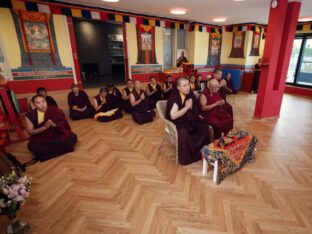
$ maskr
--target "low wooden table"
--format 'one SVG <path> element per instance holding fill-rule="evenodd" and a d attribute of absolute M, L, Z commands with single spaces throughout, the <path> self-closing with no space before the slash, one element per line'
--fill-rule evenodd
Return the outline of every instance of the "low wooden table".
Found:
<path fill-rule="evenodd" d="M 214 176 L 213 180 L 219 185 L 223 179 L 229 175 L 237 171 L 246 163 L 251 163 L 255 161 L 256 147 L 257 139 L 253 136 L 243 131 L 239 131 L 230 139 L 234 139 L 232 143 L 226 146 L 222 147 L 219 144 L 219 140 L 216 140 L 210 144 L 206 146 L 204 146 L 201 150 L 203 158 L 203 174 L 207 174 L 208 164 L 214 165 Z"/>

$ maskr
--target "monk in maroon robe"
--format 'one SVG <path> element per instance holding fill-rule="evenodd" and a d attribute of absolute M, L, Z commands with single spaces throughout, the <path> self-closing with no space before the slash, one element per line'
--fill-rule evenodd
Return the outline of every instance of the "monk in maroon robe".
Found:
<path fill-rule="evenodd" d="M 106 88 L 101 88 L 98 95 L 96 95 L 93 99 L 93 106 L 95 110 L 96 114 L 95 114 L 94 118 L 102 122 L 108 122 L 122 118 L 122 109 L 120 108 L 116 108 L 115 103 L 112 102 L 108 97 L 107 91 Z"/>
<path fill-rule="evenodd" d="M 176 91 L 172 94 L 168 100 L 166 110 L 166 118 L 171 121 L 175 124 L 178 132 L 178 150 L 179 164 L 186 165 L 201 160 L 201 153 L 200 151 L 203 146 L 210 143 L 209 125 L 205 121 L 199 117 L 199 113 L 200 109 L 196 98 L 194 94 L 190 91 L 190 87 L 188 79 L 184 78 L 180 78 L 177 82 L 177 87 L 178 91 Z"/>
<path fill-rule="evenodd" d="M 133 109 L 132 105 L 131 107 L 130 99 L 130 95 L 134 88 L 133 80 L 129 79 L 127 81 L 127 87 L 122 90 L 123 107 L 123 108 L 126 112 L 131 113 Z"/>
<path fill-rule="evenodd" d="M 166 79 L 168 80 L 163 84 L 163 97 L 165 100 L 169 100 L 168 99 L 174 91 L 175 89 L 176 91 L 176 87 L 173 81 L 172 80 L 172 76 L 170 75 L 168 75 Z"/>
<path fill-rule="evenodd" d="M 94 110 L 91 104 L 89 97 L 84 91 L 79 89 L 78 85 L 74 84 L 71 87 L 72 91 L 68 94 L 68 103 L 70 110 L 70 116 L 73 120 L 77 120 L 94 117 L 93 116 L 94 114 Z"/>
<path fill-rule="evenodd" d="M 191 75 L 189 80 L 190 84 L 190 89 L 193 93 L 195 91 L 199 91 L 201 89 L 197 82 L 196 83 L 196 79 L 195 75 Z"/>
<path fill-rule="evenodd" d="M 213 79 L 217 80 L 218 81 L 220 86 L 219 93 L 221 97 L 225 100 L 225 103 L 223 108 L 233 117 L 233 110 L 231 105 L 226 101 L 226 97 L 228 90 L 228 89 L 227 85 L 226 80 L 222 79 L 222 70 L 217 68 L 214 71 L 213 75 Z"/>
<path fill-rule="evenodd" d="M 208 89 L 205 89 L 200 96 L 201 112 L 201 116 L 206 120 L 208 124 L 212 126 L 214 130 L 214 135 L 215 139 L 220 138 L 222 133 L 226 134 L 233 129 L 233 119 L 231 115 L 224 109 L 225 101 L 220 95 L 219 92 L 220 86 L 218 80 L 213 79 L 209 82 Z"/>
<path fill-rule="evenodd" d="M 131 94 L 130 95 L 130 102 L 133 108 L 132 114 L 133 120 L 139 124 L 144 124 L 152 121 L 156 114 L 150 102 L 148 97 L 145 92 L 141 89 L 141 82 L 136 80 L 135 82 L 134 80 L 134 88 Z"/>
<path fill-rule="evenodd" d="M 152 108 L 155 108 L 156 106 L 157 101 L 161 100 L 162 98 L 162 91 L 161 87 L 157 82 L 155 77 L 153 76 L 150 77 L 150 82 L 147 86 L 146 88 L 146 92 L 148 96 L 152 106 Z"/>
<path fill-rule="evenodd" d="M 112 83 L 108 83 L 107 86 L 107 98 L 109 101 L 111 106 L 115 108 L 122 108 L 123 104 L 122 95 L 118 88 L 113 85 Z"/>
<path fill-rule="evenodd" d="M 77 141 L 77 136 L 72 132 L 63 112 L 63 111 L 53 106 L 48 106 L 45 98 L 40 95 L 36 95 L 31 99 L 37 109 L 35 109 L 27 113 L 25 118 L 26 124 L 26 129 L 30 136 L 29 140 L 28 145 L 29 150 L 34 153 L 36 159 L 41 161 L 45 161 L 58 156 L 74 151 L 74 147 Z"/>
<path fill-rule="evenodd" d="M 57 103 L 54 99 L 54 98 L 48 95 L 47 92 L 46 88 L 42 87 L 38 87 L 36 91 L 37 95 L 41 95 L 42 96 L 46 99 L 48 106 L 53 106 L 58 107 Z M 32 110 L 36 108 L 34 104 L 30 101 L 29 104 L 30 109 Z"/>

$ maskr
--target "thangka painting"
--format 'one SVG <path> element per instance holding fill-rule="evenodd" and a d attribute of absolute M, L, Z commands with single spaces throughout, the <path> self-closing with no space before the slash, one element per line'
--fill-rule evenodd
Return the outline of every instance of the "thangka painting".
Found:
<path fill-rule="evenodd" d="M 253 33 L 252 40 L 252 44 L 250 54 L 250 56 L 260 56 L 259 51 L 261 38 L 261 34 L 260 30 L 258 31 L 254 31 Z"/>
<path fill-rule="evenodd" d="M 137 64 L 157 64 L 155 50 L 155 29 L 153 26 L 147 25 L 139 25 L 138 24 L 137 29 L 138 53 Z"/>
<path fill-rule="evenodd" d="M 29 50 L 34 52 L 39 51 L 45 51 L 50 52 L 51 48 L 51 47 L 48 30 L 47 26 L 44 23 L 38 22 L 24 21 L 24 25 L 26 38 L 26 43 L 28 44 L 28 48 Z"/>
<path fill-rule="evenodd" d="M 208 56 L 208 66 L 216 66 L 220 65 L 220 58 L 222 39 L 222 35 L 218 32 L 214 33 L 210 33 L 209 47 Z"/>
<path fill-rule="evenodd" d="M 235 31 L 237 32 L 233 32 L 232 49 L 229 57 L 232 58 L 244 58 L 244 53 L 245 35 L 245 31 Z"/>

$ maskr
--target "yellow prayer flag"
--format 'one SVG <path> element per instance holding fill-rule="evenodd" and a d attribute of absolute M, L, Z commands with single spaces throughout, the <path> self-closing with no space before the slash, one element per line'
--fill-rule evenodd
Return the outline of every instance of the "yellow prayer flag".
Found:
<path fill-rule="evenodd" d="M 194 27 L 194 31 L 199 31 L 199 25 L 195 25 Z"/>
<path fill-rule="evenodd" d="M 82 17 L 82 15 L 81 10 L 77 9 L 71 9 L 72 15 L 74 17 Z"/>
<path fill-rule="evenodd" d="M 149 25 L 154 26 L 155 26 L 155 20 L 151 19 L 149 21 Z"/>
<path fill-rule="evenodd" d="M 119 22 L 123 22 L 123 18 L 122 15 L 115 15 L 115 21 Z"/>
<path fill-rule="evenodd" d="M 24 2 L 22 1 L 14 0 L 12 1 L 13 7 L 13 9 L 18 10 L 26 10 L 26 7 Z"/>
<path fill-rule="evenodd" d="M 303 31 L 310 31 L 310 24 L 304 24 L 302 30 Z"/>

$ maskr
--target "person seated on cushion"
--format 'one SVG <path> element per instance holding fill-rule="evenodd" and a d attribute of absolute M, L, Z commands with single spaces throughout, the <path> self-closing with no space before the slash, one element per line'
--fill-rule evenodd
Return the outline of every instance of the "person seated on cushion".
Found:
<path fill-rule="evenodd" d="M 65 117 L 64 112 L 56 107 L 52 106 L 48 106 L 46 99 L 42 95 L 37 95 L 32 98 L 32 102 L 36 108 L 26 114 L 25 119 L 26 125 L 26 129 L 30 136 L 28 144 L 28 149 L 35 155 L 35 159 L 42 161 L 45 161 L 64 154 L 74 151 L 74 147 L 77 142 L 77 136 L 72 132 L 70 127 Z"/>
<path fill-rule="evenodd" d="M 94 110 L 91 104 L 89 97 L 84 91 L 79 89 L 78 85 L 74 84 L 71 87 L 71 91 L 68 95 L 68 103 L 70 111 L 70 115 L 71 119 L 76 120 L 84 119 L 93 117 L 94 113 Z"/>
<path fill-rule="evenodd" d="M 226 134 L 233 129 L 233 117 L 228 113 L 224 107 L 226 102 L 220 95 L 219 91 L 220 85 L 218 81 L 213 79 L 208 82 L 208 89 L 205 89 L 201 95 L 200 94 L 201 115 L 205 120 L 208 124 L 212 126 L 214 130 L 214 135 L 215 139 L 220 138 L 222 133 Z"/>
<path fill-rule="evenodd" d="M 213 79 L 217 80 L 218 81 L 220 86 L 219 93 L 221 97 L 225 100 L 224 108 L 233 118 L 233 111 L 232 106 L 226 101 L 227 89 L 226 82 L 223 78 L 222 80 L 222 70 L 218 68 L 217 67 L 214 71 L 213 75 Z"/>
<path fill-rule="evenodd" d="M 178 150 L 179 164 L 186 165 L 201 160 L 201 148 L 205 145 L 209 144 L 212 141 L 210 140 L 209 125 L 204 120 L 199 117 L 199 113 L 200 109 L 198 102 L 193 92 L 190 91 L 189 80 L 183 77 L 178 79 L 177 84 L 177 90 L 169 98 L 167 103 L 166 112 L 166 118 L 171 121 L 175 124 L 178 132 Z"/>
<path fill-rule="evenodd" d="M 94 118 L 102 122 L 109 122 L 118 119 L 122 118 L 122 109 L 120 108 L 116 108 L 115 104 L 108 97 L 108 96 L 106 88 L 101 88 L 98 95 L 96 95 L 93 99 L 93 106 L 95 110 L 96 114 L 95 114 Z"/>
<path fill-rule="evenodd" d="M 162 91 L 161 87 L 157 82 L 155 77 L 153 76 L 150 77 L 150 82 L 147 86 L 146 88 L 146 92 L 149 97 L 149 99 L 151 103 L 153 108 L 157 107 L 156 106 L 157 101 L 161 100 L 162 98 Z"/>
<path fill-rule="evenodd" d="M 58 107 L 57 103 L 56 102 L 53 97 L 52 97 L 48 95 L 47 96 L 47 92 L 46 88 L 42 87 L 38 87 L 36 91 L 37 95 L 41 95 L 42 96 L 46 99 L 48 107 L 49 106 L 53 106 Z M 31 110 L 36 108 L 34 104 L 30 101 L 29 104 L 29 106 Z"/>
<path fill-rule="evenodd" d="M 168 80 L 163 84 L 163 96 L 165 100 L 169 100 L 168 99 L 173 92 L 173 91 L 177 89 L 176 88 L 174 82 L 172 80 L 172 76 L 170 75 L 168 75 L 166 79 Z"/>
<path fill-rule="evenodd" d="M 198 84 L 197 84 L 195 75 L 191 75 L 190 78 L 189 83 L 190 81 L 189 86 L 190 84 L 190 89 L 192 92 L 197 91 L 201 90 L 200 89 L 200 85 L 199 87 Z"/>
<path fill-rule="evenodd" d="M 156 114 L 149 100 L 149 98 L 146 94 L 141 88 L 141 82 L 137 80 L 135 81 L 134 82 L 134 88 L 131 94 L 130 95 L 130 102 L 133 108 L 132 115 L 134 121 L 139 124 L 144 124 L 152 121 Z"/>
<path fill-rule="evenodd" d="M 110 102 L 113 107 L 116 108 L 122 108 L 123 104 L 122 95 L 118 88 L 113 85 L 115 84 L 109 83 L 107 85 L 107 98 Z"/>
<path fill-rule="evenodd" d="M 126 112 L 131 113 L 133 108 L 132 107 L 130 101 L 130 95 L 134 88 L 133 81 L 130 79 L 128 79 L 127 82 L 127 87 L 122 90 L 123 106 L 123 108 Z"/>

